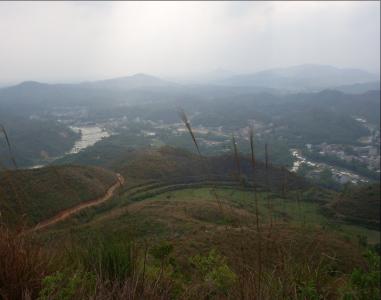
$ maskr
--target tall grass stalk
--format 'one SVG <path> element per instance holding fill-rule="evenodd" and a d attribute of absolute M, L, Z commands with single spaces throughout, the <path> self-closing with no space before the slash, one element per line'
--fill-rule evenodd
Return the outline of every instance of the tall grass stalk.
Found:
<path fill-rule="evenodd" d="M 189 133 L 190 134 L 194 144 L 200 157 L 202 157 L 199 146 L 196 139 L 194 134 L 187 116 L 184 110 L 180 110 L 179 114 L 180 114 L 181 119 L 186 127 Z"/>
<path fill-rule="evenodd" d="M 11 160 L 15 169 L 18 169 L 17 164 L 14 156 L 13 153 L 10 141 L 8 136 L 7 131 L 6 131 L 4 126 L 0 124 L 0 130 L 3 134 L 5 138 L 9 154 Z"/>
<path fill-rule="evenodd" d="M 253 182 L 253 189 L 255 205 L 256 227 L 258 239 L 257 247 L 258 259 L 258 265 L 259 271 L 258 269 L 259 276 L 258 274 L 257 293 L 257 298 L 260 299 L 261 295 L 261 289 L 262 267 L 262 240 L 260 228 L 259 219 L 258 201 L 256 188 L 255 175 L 256 163 L 254 149 L 254 132 L 253 127 L 250 127 L 249 134 L 250 145 L 251 155 L 252 174 L 253 178 L 252 180 Z"/>
<path fill-rule="evenodd" d="M 233 133 L 232 136 L 232 141 L 234 154 L 234 158 L 236 166 L 237 172 L 237 181 L 240 182 L 241 182 L 241 169 L 239 155 L 237 147 L 237 144 Z"/>
<path fill-rule="evenodd" d="M 269 212 L 270 222 L 270 227 L 269 236 L 270 238 L 272 228 L 273 226 L 273 212 L 271 200 L 270 195 L 271 187 L 270 189 L 269 178 L 269 165 L 270 163 L 268 149 L 268 145 L 269 144 L 265 143 L 265 171 L 266 185 L 269 191 L 266 196 L 267 200 L 267 204 Z"/>
<path fill-rule="evenodd" d="M 20 215 L 21 211 L 21 218 L 17 218 L 17 222 L 15 222 L 16 227 L 20 229 L 26 227 L 26 221 L 25 217 L 26 217 L 24 208 L 23 201 L 28 201 L 29 195 L 25 192 L 23 184 L 16 186 L 14 178 L 12 178 L 12 171 L 3 165 L 0 160 L 0 171 L 3 175 L 12 191 L 15 196 L 16 211 L 20 213 L 14 213 Z M 8 148 L 15 170 L 17 171 L 17 165 L 14 157 L 12 151 L 11 144 L 9 140 L 8 135 L 4 127 L 0 125 L 2 131 L 5 136 Z M 9 212 L 12 213 L 14 212 L 14 207 L 13 209 L 8 205 Z M 19 173 L 19 177 L 23 177 L 22 173 Z M 1 210 L 0 212 L 0 222 L 1 220 Z M 20 181 L 23 182 L 23 180 Z"/>
<path fill-rule="evenodd" d="M 257 195 L 255 189 L 254 179 L 255 177 L 255 165 L 254 144 L 253 136 L 250 137 L 250 145 L 252 150 L 251 155 L 251 159 L 253 174 L 253 189 L 256 208 L 256 222 L 257 234 L 258 242 L 256 243 L 257 247 L 257 254 L 259 270 L 258 275 L 255 274 L 256 270 L 251 270 L 247 268 L 249 264 L 250 257 L 247 256 L 247 252 L 243 250 L 245 245 L 242 238 L 239 240 L 240 244 L 240 253 L 241 261 L 240 265 L 241 269 L 240 272 L 242 277 L 243 275 L 247 281 L 248 277 L 250 281 L 245 283 L 250 285 L 250 290 L 254 290 L 254 292 L 256 299 L 260 299 L 261 292 L 260 291 L 261 288 L 260 279 L 262 271 L 261 239 L 259 231 L 259 217 Z M 242 179 L 241 174 L 241 167 L 238 148 L 234 135 L 232 135 L 232 139 L 234 159 L 237 171 L 238 176 L 237 177 L 238 182 L 246 188 Z M 247 289 L 242 281 L 241 277 L 239 281 L 241 299 L 245 299 L 248 298 L 247 293 Z M 243 235 L 243 228 L 238 220 L 241 231 Z M 246 237 L 249 239 L 251 238 L 250 234 Z"/>
<path fill-rule="evenodd" d="M 194 145 L 201 160 L 205 160 L 204 159 L 203 155 L 202 155 L 198 144 L 192 129 L 191 125 L 187 116 L 184 110 L 180 109 L 179 111 L 180 117 L 187 129 L 189 133 L 190 134 Z M 216 192 L 216 188 L 215 184 L 212 184 L 212 187 L 211 192 L 215 198 L 217 202 L 220 211 L 222 215 L 225 215 L 223 210 L 222 203 L 219 198 Z M 209 164 L 203 164 L 203 167 L 207 168 L 210 170 L 206 170 L 207 177 L 208 179 L 209 175 L 211 168 Z M 210 178 L 212 182 L 212 178 L 210 176 Z M 208 162 L 208 160 L 205 161 Z"/>

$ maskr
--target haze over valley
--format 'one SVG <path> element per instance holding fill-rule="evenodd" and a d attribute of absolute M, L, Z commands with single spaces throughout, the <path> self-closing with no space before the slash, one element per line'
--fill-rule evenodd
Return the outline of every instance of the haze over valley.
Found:
<path fill-rule="evenodd" d="M 318 177 L 320 172 L 327 169 L 331 170 L 333 181 L 340 183 L 368 182 L 377 179 L 380 171 L 379 166 L 379 83 L 377 75 L 363 71 L 316 65 L 302 65 L 283 69 L 231 77 L 215 83 L 191 84 L 171 82 L 149 75 L 141 74 L 106 80 L 73 84 L 50 84 L 35 82 L 24 82 L 17 85 L 0 89 L 3 124 L 8 128 L 14 154 L 21 167 L 34 167 L 56 162 L 87 163 L 102 165 L 107 164 L 102 157 L 116 151 L 148 147 L 159 147 L 166 144 L 194 150 L 186 130 L 179 117 L 178 111 L 180 107 L 188 113 L 202 148 L 209 154 L 220 154 L 230 150 L 230 136 L 234 133 L 241 148 L 247 152 L 247 133 L 250 126 L 254 127 L 257 144 L 257 155 L 263 158 L 264 144 L 268 142 L 271 147 L 271 159 L 276 163 L 285 165 L 292 171 L 304 170 L 309 177 Z M 35 135 L 52 134 L 62 148 L 55 150 L 47 138 L 37 143 Z M 103 153 L 97 149 L 115 143 L 119 146 Z M 9 156 L 5 141 L 1 148 L 4 157 Z M 307 82 L 307 78 L 313 78 L 314 88 Z M 288 81 L 290 89 L 285 89 L 285 83 L 275 84 Z M 13 129 L 9 122 L 17 122 Z M 53 128 L 42 124 L 52 124 Z"/>
<path fill-rule="evenodd" d="M 380 2 L 321 2 L 317 1 L 189 2 L 6 2 L 0 2 L 0 41 L 0 63 L 2 70 L 0 77 L 0 299 L 258 299 L 380 299 Z"/>

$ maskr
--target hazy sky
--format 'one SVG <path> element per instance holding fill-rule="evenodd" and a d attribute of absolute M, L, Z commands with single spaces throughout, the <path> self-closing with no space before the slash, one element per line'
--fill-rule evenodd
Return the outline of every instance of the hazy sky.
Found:
<path fill-rule="evenodd" d="M 51 82 L 100 79 L 142 73 L 163 76 L 176 76 L 206 72 L 221 69 L 244 73 L 266 69 L 307 63 L 328 64 L 343 67 L 359 68 L 379 73 L 380 57 L 380 2 L 330 2 L 309 2 L 24 2 L 0 2 L 0 82 L 35 80 Z"/>

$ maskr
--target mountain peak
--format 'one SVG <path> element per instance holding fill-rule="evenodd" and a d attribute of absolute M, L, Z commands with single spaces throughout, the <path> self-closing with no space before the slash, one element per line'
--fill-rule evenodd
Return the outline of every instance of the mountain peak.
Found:
<path fill-rule="evenodd" d="M 111 89 L 126 90 L 147 87 L 151 87 L 166 86 L 173 85 L 173 83 L 166 81 L 154 76 L 142 73 L 137 73 L 130 76 L 126 76 L 97 81 L 82 83 L 90 87 L 99 88 Z"/>
<path fill-rule="evenodd" d="M 41 86 L 45 84 L 40 82 L 34 81 L 24 81 L 19 84 L 18 85 L 18 86 L 22 87 L 26 87 Z"/>
<path fill-rule="evenodd" d="M 143 73 L 137 73 L 131 76 L 127 76 L 125 77 L 140 78 L 154 78 L 159 79 L 159 78 L 152 75 L 147 74 Z"/>

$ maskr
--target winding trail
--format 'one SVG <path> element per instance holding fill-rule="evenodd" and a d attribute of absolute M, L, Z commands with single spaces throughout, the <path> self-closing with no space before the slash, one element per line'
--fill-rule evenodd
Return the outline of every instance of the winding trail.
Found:
<path fill-rule="evenodd" d="M 117 189 L 124 184 L 125 180 L 121 174 L 117 173 L 117 182 L 108 189 L 104 195 L 95 199 L 91 200 L 85 201 L 73 207 L 63 210 L 53 217 L 43 221 L 37 224 L 31 231 L 36 231 L 48 227 L 66 219 L 84 209 L 98 205 L 105 202 L 111 198 L 114 194 Z"/>

